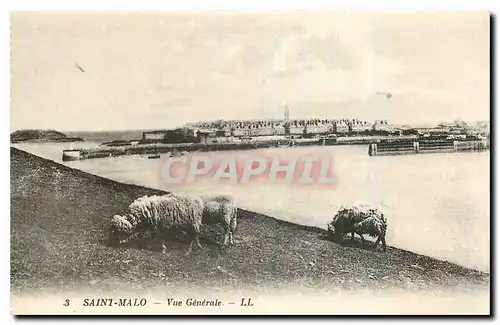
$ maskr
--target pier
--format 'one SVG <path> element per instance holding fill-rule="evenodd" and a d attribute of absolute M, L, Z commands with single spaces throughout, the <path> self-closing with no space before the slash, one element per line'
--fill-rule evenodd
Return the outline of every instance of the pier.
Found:
<path fill-rule="evenodd" d="M 88 149 L 79 149 L 63 150 L 62 157 L 62 161 L 82 160 L 87 159 L 113 157 L 131 155 L 155 155 L 169 153 L 174 154 L 178 152 L 197 152 L 243 150 L 247 150 L 265 148 L 288 147 L 318 145 L 323 145 L 324 141 L 321 139 L 282 139 L 284 140 L 261 141 L 235 142 L 231 142 L 215 144 L 193 143 L 183 143 L 177 144 L 161 143 L 139 144 L 135 145 L 117 146 L 110 147 L 106 146 Z"/>
<path fill-rule="evenodd" d="M 392 155 L 411 154 L 435 152 L 474 151 L 489 150 L 489 140 L 423 140 L 413 136 L 367 136 L 363 137 L 354 137 L 294 139 L 287 139 L 260 141 L 225 142 L 208 144 L 204 143 L 158 143 L 136 144 L 117 146 L 109 146 L 105 145 L 97 148 L 85 149 L 76 149 L 62 150 L 62 160 L 66 161 L 134 155 L 146 155 L 175 154 L 179 152 L 198 152 L 244 150 L 305 146 L 363 145 L 368 144 L 368 152 L 369 156 Z"/>
<path fill-rule="evenodd" d="M 371 156 L 396 155 L 410 154 L 455 152 L 464 151 L 478 151 L 489 150 L 490 144 L 488 139 L 481 140 L 438 140 L 430 141 L 426 140 L 412 141 L 401 141 L 370 143 L 368 147 L 368 154 Z"/>

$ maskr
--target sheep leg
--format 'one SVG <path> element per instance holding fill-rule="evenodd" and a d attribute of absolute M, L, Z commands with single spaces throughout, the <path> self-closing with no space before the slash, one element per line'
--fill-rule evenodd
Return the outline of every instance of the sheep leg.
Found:
<path fill-rule="evenodd" d="M 189 245 L 188 249 L 184 255 L 187 256 L 191 254 L 192 250 L 193 243 L 194 241 L 192 240 Z"/>
<path fill-rule="evenodd" d="M 336 232 L 336 238 L 334 240 L 335 242 L 340 243 L 341 246 L 345 246 L 345 242 L 346 240 L 345 235 L 344 233 L 340 234 L 341 233 L 337 234 Z"/>
<path fill-rule="evenodd" d="M 358 233 L 359 237 L 360 236 L 362 244 L 362 247 L 365 247 L 365 241 L 363 235 L 363 234 Z"/>
<path fill-rule="evenodd" d="M 224 231 L 224 237 L 223 246 L 227 246 L 229 241 L 230 233 L 230 232 L 229 228 L 225 228 Z"/>
<path fill-rule="evenodd" d="M 164 243 L 164 236 L 165 234 L 162 227 L 160 225 L 156 230 L 155 235 L 154 235 L 158 245 L 159 245 L 162 253 L 166 253 L 166 247 Z"/>
<path fill-rule="evenodd" d="M 199 248 L 203 248 L 199 241 L 199 238 L 196 234 L 195 238 L 192 239 L 189 245 L 187 252 L 186 251 L 185 256 L 187 256 L 191 254 L 194 242 Z"/>
<path fill-rule="evenodd" d="M 386 245 L 385 236 L 382 236 L 381 240 L 382 242 L 383 247 L 383 251 L 386 252 Z"/>
<path fill-rule="evenodd" d="M 192 250 L 193 243 L 195 242 L 195 232 L 192 226 L 188 226 L 187 229 L 186 229 L 191 239 L 190 242 L 187 252 L 183 255 L 187 256 L 191 254 Z"/>
<path fill-rule="evenodd" d="M 196 228 L 198 227 L 193 226 L 189 226 L 188 231 L 189 235 L 190 233 L 191 240 L 187 251 L 185 254 L 186 256 L 191 254 L 194 242 L 199 248 L 203 248 L 200 243 L 198 233 L 199 235 L 199 229 Z"/>
<path fill-rule="evenodd" d="M 199 239 L 198 233 L 195 238 L 195 241 L 198 248 L 202 249 L 203 247 L 200 242 Z"/>
<path fill-rule="evenodd" d="M 200 242 L 199 239 L 200 230 L 200 226 L 194 226 L 193 224 L 194 235 L 194 239 L 196 244 L 198 248 L 202 249 L 203 247 Z"/>
<path fill-rule="evenodd" d="M 157 241 L 156 234 L 156 230 L 155 232 L 151 231 L 151 233 L 149 235 L 149 239 L 147 243 L 147 245 L 148 249 L 153 250 L 154 248 L 153 243 L 154 245 Z"/>
<path fill-rule="evenodd" d="M 162 254 L 165 254 L 167 251 L 166 247 L 164 243 L 163 237 L 164 236 L 160 237 L 160 245 Z"/>
<path fill-rule="evenodd" d="M 230 245 L 234 245 L 233 232 L 229 229 L 226 230 L 226 231 L 224 243 L 224 246 Z"/>
<path fill-rule="evenodd" d="M 354 243 L 355 241 L 355 232 L 353 232 L 355 231 L 351 232 L 351 239 Z"/>

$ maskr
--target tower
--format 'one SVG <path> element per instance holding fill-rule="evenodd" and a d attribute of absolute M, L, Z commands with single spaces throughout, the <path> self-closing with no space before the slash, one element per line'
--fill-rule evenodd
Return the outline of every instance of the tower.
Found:
<path fill-rule="evenodd" d="M 285 106 L 285 115 L 284 113 L 285 120 L 284 124 L 285 132 L 285 136 L 289 137 L 290 135 L 290 127 L 289 114 L 289 110 L 288 106 Z"/>

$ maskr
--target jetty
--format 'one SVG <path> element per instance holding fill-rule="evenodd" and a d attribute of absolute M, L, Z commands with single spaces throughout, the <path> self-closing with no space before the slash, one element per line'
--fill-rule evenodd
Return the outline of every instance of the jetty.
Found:
<path fill-rule="evenodd" d="M 278 148 L 308 146 L 360 145 L 368 144 L 374 141 L 385 141 L 397 139 L 404 141 L 412 141 L 417 138 L 414 136 L 367 136 L 345 137 L 328 137 L 303 138 L 285 138 L 269 140 L 229 141 L 208 144 L 204 143 L 143 143 L 123 145 L 109 145 L 105 144 L 101 147 L 88 149 L 73 149 L 63 150 L 62 155 L 62 160 L 65 161 L 112 157 L 131 155 L 140 155 L 155 156 L 168 153 L 173 154 L 177 152 L 197 152 L 243 150 L 248 150 L 266 148 Z"/>
<path fill-rule="evenodd" d="M 378 142 L 370 143 L 368 147 L 368 154 L 371 156 L 398 155 L 410 154 L 433 153 L 455 152 L 464 151 L 478 151 L 489 150 L 490 146 L 490 139 L 463 140 L 453 140 L 447 139 L 445 140 L 429 140 L 407 141 L 398 141 Z"/>
<path fill-rule="evenodd" d="M 80 160 L 87 159 L 113 157 L 132 155 L 140 155 L 155 156 L 168 153 L 173 154 L 177 152 L 198 152 L 219 151 L 242 150 L 247 150 L 263 148 L 267 148 L 290 147 L 301 146 L 320 145 L 324 144 L 324 140 L 315 138 L 316 139 L 289 139 L 266 141 L 230 142 L 213 144 L 197 143 L 154 143 L 118 146 L 105 146 L 96 148 L 84 149 L 73 149 L 63 150 L 62 157 L 62 161 Z"/>
<path fill-rule="evenodd" d="M 66 161 L 134 155 L 142 155 L 153 157 L 157 157 L 162 154 L 170 154 L 174 155 L 179 152 L 187 153 L 194 152 L 245 150 L 268 148 L 276 148 L 310 146 L 364 145 L 368 145 L 368 152 L 370 156 L 425 153 L 430 152 L 446 152 L 489 149 L 489 140 L 466 140 L 462 141 L 456 140 L 425 140 L 413 135 L 409 136 L 365 136 L 343 137 L 287 138 L 282 139 L 243 141 L 231 141 L 215 143 L 144 143 L 120 145 L 105 145 L 95 148 L 62 150 L 62 160 Z"/>

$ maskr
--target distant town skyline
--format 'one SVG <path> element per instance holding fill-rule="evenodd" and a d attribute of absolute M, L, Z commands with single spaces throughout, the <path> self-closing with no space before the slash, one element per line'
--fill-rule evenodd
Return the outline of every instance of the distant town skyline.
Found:
<path fill-rule="evenodd" d="M 399 124 L 434 124 L 459 118 L 465 121 L 489 121 L 490 101 L 489 13 L 384 14 L 350 13 L 320 13 L 216 14 L 207 12 L 167 14 L 108 14 L 14 13 L 11 17 L 11 130 L 33 128 L 66 131 L 133 130 L 171 128 L 200 121 L 283 118 L 287 106 L 291 120 L 312 117 L 326 119 L 357 118 L 361 120 L 385 120 Z"/>

